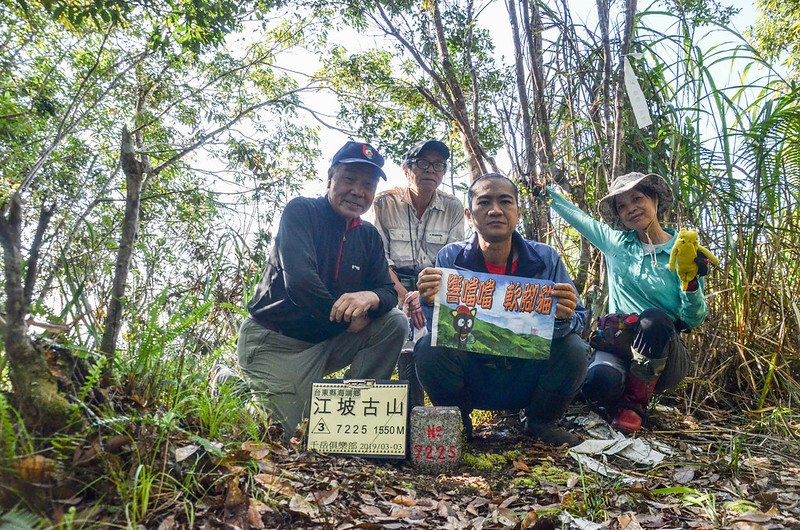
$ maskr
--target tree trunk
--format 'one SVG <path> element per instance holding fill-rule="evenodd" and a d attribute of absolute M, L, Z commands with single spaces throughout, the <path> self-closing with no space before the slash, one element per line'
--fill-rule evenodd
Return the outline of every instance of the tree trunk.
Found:
<path fill-rule="evenodd" d="M 25 318 L 28 312 L 30 295 L 36 271 L 28 271 L 25 285 L 23 286 L 21 242 L 22 223 L 21 198 L 16 193 L 11 197 L 6 216 L 0 216 L 0 243 L 3 249 L 7 317 L 3 334 L 9 365 L 9 374 L 19 408 L 26 426 L 30 431 L 48 435 L 56 432 L 66 427 L 69 414 L 69 403 L 59 392 L 55 379 L 48 368 L 45 356 L 36 348 L 29 337 Z M 37 234 L 43 233 L 49 216 L 43 214 Z M 39 252 L 35 244 L 32 252 Z"/>
<path fill-rule="evenodd" d="M 606 183 L 612 172 L 615 128 L 612 118 L 611 108 L 612 104 L 611 87 L 613 81 L 610 33 L 610 0 L 597 0 L 598 18 L 602 42 L 602 80 L 601 89 L 602 129 L 604 133 L 604 144 L 601 148 L 603 153 L 603 165 L 606 169 Z"/>
<path fill-rule="evenodd" d="M 515 76 L 519 100 L 523 131 L 522 148 L 522 165 L 519 160 L 513 161 L 518 164 L 519 177 L 526 184 L 532 184 L 531 180 L 534 178 L 534 145 L 529 101 L 526 80 L 524 56 L 515 0 L 507 0 L 506 4 L 510 22 L 512 39 L 514 44 Z"/>
<path fill-rule="evenodd" d="M 626 0 L 625 22 L 622 41 L 620 47 L 619 60 L 616 83 L 614 133 L 611 174 L 612 178 L 624 174 L 627 163 L 623 148 L 624 138 L 624 76 L 623 59 L 629 53 L 633 32 L 633 27 L 637 6 L 637 0 Z"/>
<path fill-rule="evenodd" d="M 527 35 L 532 83 L 532 97 L 535 120 L 535 128 L 534 132 L 538 146 L 540 167 L 544 173 L 552 173 L 555 169 L 553 165 L 555 158 L 553 150 L 550 128 L 550 115 L 546 106 L 543 64 L 543 48 L 542 35 L 544 28 L 538 3 L 534 1 L 531 5 L 527 0 L 522 0 L 524 18 L 523 23 Z"/>
<path fill-rule="evenodd" d="M 438 1 L 433 1 L 433 21 L 440 55 L 444 81 L 452 95 L 453 108 L 451 110 L 456 119 L 457 126 L 461 134 L 469 172 L 472 180 L 486 172 L 486 155 L 480 143 L 478 136 L 478 131 L 473 128 L 468 111 L 464 94 L 461 87 L 461 82 L 453 67 L 447 46 L 441 13 Z M 473 112 L 477 120 L 478 108 L 474 108 Z"/>
<path fill-rule="evenodd" d="M 100 349 L 106 356 L 108 361 L 105 366 L 105 375 L 110 376 L 113 370 L 117 340 L 120 328 L 125 291 L 138 227 L 141 204 L 141 194 L 145 171 L 145 165 L 137 158 L 132 137 L 126 126 L 123 126 L 120 159 L 121 166 L 126 178 L 126 206 L 121 235 L 115 266 L 112 288 Z"/>

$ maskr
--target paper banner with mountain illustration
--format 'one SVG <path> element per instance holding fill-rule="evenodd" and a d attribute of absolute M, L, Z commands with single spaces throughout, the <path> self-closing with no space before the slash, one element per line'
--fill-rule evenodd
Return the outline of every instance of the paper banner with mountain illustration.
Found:
<path fill-rule="evenodd" d="M 448 269 L 441 269 L 443 273 L 440 289 L 434 304 L 431 345 L 491 355 L 539 360 L 549 358 L 554 325 L 557 299 L 552 296 L 553 281 Z"/>

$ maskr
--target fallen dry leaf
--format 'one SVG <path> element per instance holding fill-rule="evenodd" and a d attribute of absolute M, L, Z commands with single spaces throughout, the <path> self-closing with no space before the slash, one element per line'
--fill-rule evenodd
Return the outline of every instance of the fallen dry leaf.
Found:
<path fill-rule="evenodd" d="M 397 519 L 405 519 L 410 517 L 412 512 L 406 508 L 402 508 L 398 506 L 396 506 L 391 509 L 390 517 Z"/>
<path fill-rule="evenodd" d="M 267 474 L 258 474 L 253 477 L 255 481 L 267 489 L 288 497 L 290 497 L 296 494 L 295 489 L 285 481 L 275 475 Z"/>
<path fill-rule="evenodd" d="M 471 501 L 465 510 L 471 515 L 478 516 L 479 514 L 477 509 L 481 507 L 489 504 L 488 499 L 481 497 L 477 497 Z"/>
<path fill-rule="evenodd" d="M 263 522 L 262 513 L 254 506 L 252 505 L 248 507 L 247 518 L 248 524 L 250 528 L 258 529 L 261 530 L 266 528 Z"/>
<path fill-rule="evenodd" d="M 364 514 L 370 516 L 374 516 L 376 517 L 385 515 L 383 511 L 376 506 L 366 505 L 362 505 L 359 510 Z"/>
<path fill-rule="evenodd" d="M 325 506 L 330 504 L 338 498 L 339 494 L 339 488 L 332 488 L 328 490 L 323 492 L 317 492 L 313 493 L 314 498 L 317 504 Z"/>
<path fill-rule="evenodd" d="M 482 530 L 486 519 L 485 517 L 476 517 L 470 522 L 472 530 Z"/>
<path fill-rule="evenodd" d="M 397 495 L 392 499 L 391 503 L 397 504 L 408 507 L 417 505 L 417 501 L 412 497 L 408 495 Z"/>
<path fill-rule="evenodd" d="M 190 444 L 179 448 L 175 449 L 175 462 L 181 462 L 185 460 L 199 449 L 199 445 Z"/>
<path fill-rule="evenodd" d="M 673 473 L 672 477 L 677 483 L 682 484 L 688 484 L 694 479 L 695 475 L 695 469 L 691 467 L 682 467 Z"/>
<path fill-rule="evenodd" d="M 449 517 L 456 516 L 456 512 L 452 507 L 450 503 L 440 499 L 438 506 L 437 512 L 440 517 L 445 517 L 445 518 Z"/>
<path fill-rule="evenodd" d="M 240 488 L 240 476 L 234 475 L 227 480 L 227 490 L 224 502 L 224 506 L 229 509 L 234 507 L 241 506 L 246 500 L 246 499 Z"/>
<path fill-rule="evenodd" d="M 753 522 L 742 521 L 738 521 L 733 524 L 733 530 L 766 530 L 766 528 L 760 524 Z"/>
<path fill-rule="evenodd" d="M 506 508 L 515 502 L 519 499 L 519 495 L 512 495 L 500 503 L 499 507 L 502 508 Z"/>
<path fill-rule="evenodd" d="M 755 511 L 750 511 L 734 517 L 736 521 L 748 522 L 763 523 L 771 521 L 771 516 L 761 512 Z"/>
<path fill-rule="evenodd" d="M 313 519 L 319 515 L 319 511 L 317 507 L 311 504 L 306 498 L 299 494 L 295 494 L 289 501 L 289 509 L 295 513 L 299 513 Z"/>
<path fill-rule="evenodd" d="M 521 460 L 515 460 L 512 465 L 514 469 L 526 472 L 530 472 L 530 467 Z"/>
<path fill-rule="evenodd" d="M 175 515 L 171 514 L 162 521 L 157 528 L 157 530 L 176 530 L 178 527 L 176 521 Z"/>
<path fill-rule="evenodd" d="M 638 521 L 636 515 L 632 513 L 626 513 L 617 517 L 617 521 L 619 525 L 619 530 L 642 530 L 642 527 Z"/>
<path fill-rule="evenodd" d="M 34 455 L 21 459 L 17 464 L 19 475 L 21 479 L 29 482 L 40 483 L 45 481 L 49 478 L 56 466 L 56 461 L 39 455 Z"/>
<path fill-rule="evenodd" d="M 536 512 L 532 511 L 528 511 L 522 520 L 520 525 L 522 530 L 527 530 L 531 528 L 535 524 L 539 518 Z"/>

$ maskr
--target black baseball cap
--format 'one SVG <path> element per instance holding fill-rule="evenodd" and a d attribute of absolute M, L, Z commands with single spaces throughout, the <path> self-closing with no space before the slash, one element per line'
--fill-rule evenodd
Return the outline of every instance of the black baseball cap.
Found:
<path fill-rule="evenodd" d="M 406 161 L 414 159 L 423 151 L 427 149 L 435 151 L 439 153 L 447 160 L 450 158 L 450 150 L 443 142 L 436 140 L 424 140 L 415 144 L 410 148 L 405 157 Z"/>
<path fill-rule="evenodd" d="M 331 167 L 340 163 L 345 164 L 358 163 L 370 165 L 376 167 L 376 175 L 386 180 L 386 176 L 382 168 L 384 164 L 384 158 L 379 152 L 368 143 L 348 141 L 333 155 L 331 162 Z"/>

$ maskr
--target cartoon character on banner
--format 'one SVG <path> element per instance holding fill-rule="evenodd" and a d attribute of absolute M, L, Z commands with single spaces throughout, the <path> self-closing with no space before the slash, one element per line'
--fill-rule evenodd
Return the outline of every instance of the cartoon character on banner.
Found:
<path fill-rule="evenodd" d="M 456 309 L 451 311 L 453 318 L 453 326 L 456 332 L 453 336 L 459 350 L 467 350 L 467 344 L 475 341 L 475 338 L 471 334 L 475 318 L 477 312 L 477 308 L 470 309 L 468 306 L 461 304 L 456 307 Z"/>

